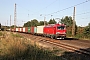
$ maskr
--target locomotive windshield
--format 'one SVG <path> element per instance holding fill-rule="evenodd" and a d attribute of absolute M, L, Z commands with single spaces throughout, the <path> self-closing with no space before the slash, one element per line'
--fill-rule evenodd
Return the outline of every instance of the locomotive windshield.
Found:
<path fill-rule="evenodd" d="M 57 29 L 60 30 L 64 30 L 65 28 L 65 26 L 58 26 Z"/>

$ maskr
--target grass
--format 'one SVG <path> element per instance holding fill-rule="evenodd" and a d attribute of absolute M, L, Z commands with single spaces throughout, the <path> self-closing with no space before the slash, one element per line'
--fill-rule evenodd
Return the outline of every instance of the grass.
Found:
<path fill-rule="evenodd" d="M 57 56 L 54 54 L 53 55 L 53 51 L 46 50 L 38 47 L 36 44 L 32 45 L 31 41 L 23 37 L 16 33 L 5 32 L 1 32 L 3 33 L 0 33 L 2 36 L 4 33 L 4 38 L 3 36 L 1 40 L 0 38 L 0 60 L 64 60 L 62 58 Z"/>
<path fill-rule="evenodd" d="M 13 37 L 17 37 L 22 38 L 22 36 L 20 36 L 20 35 L 15 33 L 11 33 Z"/>
<path fill-rule="evenodd" d="M 78 34 L 73 37 L 79 39 L 84 40 L 90 40 L 90 37 L 86 36 L 82 34 Z"/>
<path fill-rule="evenodd" d="M 0 32 L 0 36 L 3 36 L 3 34 L 4 33 Z"/>
<path fill-rule="evenodd" d="M 82 55 L 83 54 L 77 54 L 73 52 L 66 52 L 62 50 L 58 50 L 56 46 L 53 50 L 54 51 L 46 50 L 44 47 L 44 49 L 39 47 L 34 43 L 32 42 L 28 39 L 23 37 L 16 33 L 4 32 L 0 32 L 1 36 L 5 36 L 4 37 L 0 38 L 0 60 L 84 60 L 89 59 L 87 57 Z M 60 54 L 62 55 L 59 55 Z"/>

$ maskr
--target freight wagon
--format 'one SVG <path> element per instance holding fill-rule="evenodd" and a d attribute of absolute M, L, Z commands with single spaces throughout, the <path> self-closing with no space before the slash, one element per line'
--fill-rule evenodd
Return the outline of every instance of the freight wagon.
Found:
<path fill-rule="evenodd" d="M 34 27 L 31 27 L 31 34 L 34 34 Z"/>
<path fill-rule="evenodd" d="M 22 28 L 20 28 L 20 33 L 22 30 Z"/>
<path fill-rule="evenodd" d="M 23 33 L 27 33 L 28 31 L 28 27 L 23 27 Z"/>
<path fill-rule="evenodd" d="M 32 32 L 31 31 L 30 27 L 28 27 L 28 33 Z"/>
<path fill-rule="evenodd" d="M 36 34 L 39 35 L 43 35 L 43 28 L 46 26 L 37 26 L 36 31 L 37 29 Z"/>
<path fill-rule="evenodd" d="M 19 28 L 15 28 L 17 29 L 14 31 L 18 32 L 19 30 Z"/>

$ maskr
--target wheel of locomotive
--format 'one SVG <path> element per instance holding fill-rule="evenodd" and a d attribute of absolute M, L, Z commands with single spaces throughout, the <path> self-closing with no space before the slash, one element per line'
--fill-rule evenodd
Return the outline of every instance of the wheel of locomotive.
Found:
<path fill-rule="evenodd" d="M 44 34 L 44 37 L 46 37 L 46 34 Z"/>
<path fill-rule="evenodd" d="M 56 41 L 57 40 L 57 36 L 55 36 Z"/>
<path fill-rule="evenodd" d="M 44 37 L 44 35 L 41 36 Z"/>
<path fill-rule="evenodd" d="M 66 38 L 63 37 L 62 39 L 64 40 Z"/>
<path fill-rule="evenodd" d="M 54 37 L 53 35 L 50 36 L 52 40 Z"/>

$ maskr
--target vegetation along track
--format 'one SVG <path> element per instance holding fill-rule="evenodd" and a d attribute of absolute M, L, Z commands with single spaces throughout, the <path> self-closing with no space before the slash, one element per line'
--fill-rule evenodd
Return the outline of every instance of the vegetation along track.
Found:
<path fill-rule="evenodd" d="M 43 37 L 43 38 L 40 36 L 35 36 L 30 34 L 26 34 L 20 33 L 20 34 L 33 40 L 39 41 L 42 42 L 48 43 L 55 46 L 66 49 L 67 50 L 72 51 L 77 53 L 82 54 L 89 56 L 90 56 L 90 51 L 89 51 L 85 49 L 81 49 L 81 47 L 72 46 L 72 45 L 65 44 L 57 40 L 52 39 Z"/>

